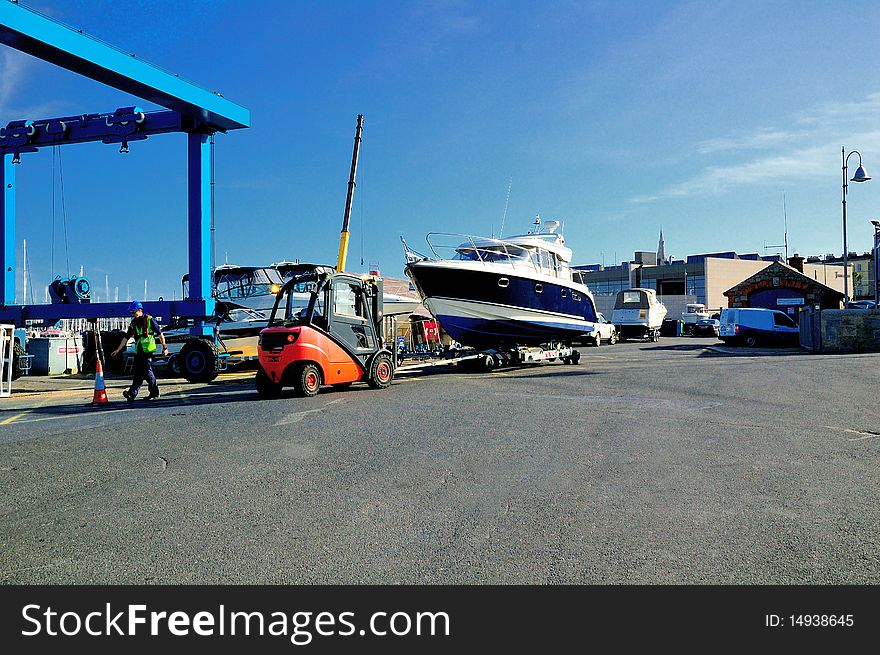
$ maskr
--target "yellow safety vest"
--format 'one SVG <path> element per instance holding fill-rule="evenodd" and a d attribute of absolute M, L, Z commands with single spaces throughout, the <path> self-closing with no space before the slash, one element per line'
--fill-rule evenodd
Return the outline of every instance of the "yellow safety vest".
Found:
<path fill-rule="evenodd" d="M 151 316 L 144 314 L 144 332 L 132 321 L 132 325 L 135 333 L 135 341 L 136 351 L 148 354 L 153 354 L 156 350 L 156 345 L 155 338 L 150 332 Z"/>

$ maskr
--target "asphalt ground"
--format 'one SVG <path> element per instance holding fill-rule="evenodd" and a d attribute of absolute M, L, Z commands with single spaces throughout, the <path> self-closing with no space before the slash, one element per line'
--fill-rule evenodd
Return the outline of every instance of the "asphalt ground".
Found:
<path fill-rule="evenodd" d="M 256 399 L 251 372 L 227 375 L 206 386 L 163 379 L 160 400 L 124 402 L 125 377 L 108 378 L 109 406 L 92 408 L 93 378 L 21 378 L 0 405 L 0 582 L 7 584 L 75 583 L 260 584 L 337 583 L 446 584 L 520 583 L 651 584 L 873 584 L 880 582 L 880 419 L 877 407 L 880 355 L 811 355 L 796 351 L 712 349 L 713 339 L 682 338 L 583 349 L 580 365 L 554 363 L 482 373 L 437 369 L 408 373 L 384 391 L 357 384 L 347 391 L 324 390 L 315 398 Z"/>

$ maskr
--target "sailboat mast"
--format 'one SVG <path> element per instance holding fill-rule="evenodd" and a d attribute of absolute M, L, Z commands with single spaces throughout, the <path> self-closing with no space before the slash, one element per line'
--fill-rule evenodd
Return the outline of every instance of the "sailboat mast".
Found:
<path fill-rule="evenodd" d="M 357 124 L 351 166 L 347 197 L 345 206 L 343 224 L 341 233 L 337 265 L 337 271 L 344 272 L 346 262 L 349 236 L 350 236 L 349 227 L 352 203 L 355 186 L 355 181 L 360 143 L 363 124 L 363 115 L 359 114 L 357 117 Z"/>

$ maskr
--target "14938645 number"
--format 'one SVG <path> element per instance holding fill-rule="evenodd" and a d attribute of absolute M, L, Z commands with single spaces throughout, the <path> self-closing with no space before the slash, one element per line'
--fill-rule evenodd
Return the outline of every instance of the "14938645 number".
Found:
<path fill-rule="evenodd" d="M 790 615 L 790 625 L 804 627 L 848 627 L 853 626 L 854 622 L 853 615 L 849 614 L 846 615 L 806 614 L 800 615 Z"/>

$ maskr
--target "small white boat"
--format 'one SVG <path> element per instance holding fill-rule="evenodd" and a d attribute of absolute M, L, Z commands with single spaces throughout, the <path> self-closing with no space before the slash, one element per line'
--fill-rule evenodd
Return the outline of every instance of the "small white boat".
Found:
<path fill-rule="evenodd" d="M 667 314 L 667 308 L 657 299 L 655 290 L 646 288 L 631 288 L 618 292 L 612 316 L 612 322 L 617 328 L 621 341 L 631 338 L 640 338 L 658 342 L 662 323 Z"/>
<path fill-rule="evenodd" d="M 706 308 L 705 304 L 699 303 L 687 303 L 685 311 L 681 313 L 684 333 L 690 333 L 698 321 L 711 318 L 711 314 Z"/>

